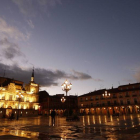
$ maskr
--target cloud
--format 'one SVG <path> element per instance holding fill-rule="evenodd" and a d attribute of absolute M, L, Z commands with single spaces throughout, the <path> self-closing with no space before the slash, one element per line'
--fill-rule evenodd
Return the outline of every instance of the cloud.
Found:
<path fill-rule="evenodd" d="M 1 40 L 0 39 L 1 52 L 1 56 L 3 56 L 7 59 L 12 59 L 17 56 L 25 56 L 20 50 L 19 46 L 16 44 L 9 41 L 7 40 L 9 39 L 5 38 Z"/>
<path fill-rule="evenodd" d="M 91 79 L 93 78 L 89 75 L 85 73 L 80 72 L 73 70 L 72 71 L 74 75 L 69 76 L 73 78 L 71 79 L 77 79 L 84 80 Z"/>
<path fill-rule="evenodd" d="M 133 83 L 135 81 L 131 79 L 124 79 L 122 80 L 129 83 Z"/>
<path fill-rule="evenodd" d="M 134 75 L 135 80 L 138 82 L 140 82 L 140 68 L 138 69 L 137 70 Z"/>
<path fill-rule="evenodd" d="M 54 6 L 57 4 L 62 4 L 62 0 L 40 0 L 38 1 L 40 5 L 45 5 L 43 6 L 47 5 Z"/>
<path fill-rule="evenodd" d="M 62 79 L 79 80 L 87 80 L 93 78 L 90 75 L 76 71 L 75 70 L 73 74 L 65 73 L 65 72 L 60 70 L 56 70 L 54 71 L 42 68 L 35 68 L 35 82 L 39 84 L 44 87 L 55 86 L 56 86 L 60 83 L 58 81 Z M 15 65 L 11 65 L 11 66 L 0 63 L 0 74 L 1 76 L 5 68 L 6 70 L 6 77 L 13 78 L 16 80 L 19 80 L 25 82 L 23 83 L 28 83 L 30 80 L 31 75 L 32 71 L 32 69 L 31 68 L 25 69 L 24 67 L 24 69 L 20 67 L 16 64 Z"/>
<path fill-rule="evenodd" d="M 20 11 L 23 15 L 30 16 L 35 16 L 36 10 L 34 8 L 34 1 L 32 0 L 12 0 L 18 7 Z"/>
<path fill-rule="evenodd" d="M 28 32 L 25 34 L 24 34 L 15 27 L 8 25 L 4 19 L 0 18 L 0 37 L 3 38 L 5 37 L 10 38 L 16 40 L 22 40 L 27 41 L 25 40 L 29 39 L 30 35 Z"/>
<path fill-rule="evenodd" d="M 39 11 L 47 12 L 48 14 L 49 10 L 47 10 L 51 7 L 53 7 L 57 5 L 57 4 L 61 4 L 62 3 L 61 1 L 63 0 L 36 0 L 38 1 L 32 0 L 12 0 L 18 7 L 21 13 L 26 16 L 29 17 L 35 17 L 38 12 L 37 11 L 41 12 Z"/>
<path fill-rule="evenodd" d="M 34 23 L 33 25 L 32 20 L 27 20 L 28 25 L 33 29 L 34 27 Z"/>
<path fill-rule="evenodd" d="M 103 80 L 102 79 L 98 79 L 92 78 L 95 82 L 103 82 Z"/>

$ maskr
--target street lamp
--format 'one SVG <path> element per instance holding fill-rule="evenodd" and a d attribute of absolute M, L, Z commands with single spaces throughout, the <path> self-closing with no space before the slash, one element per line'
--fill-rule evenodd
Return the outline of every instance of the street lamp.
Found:
<path fill-rule="evenodd" d="M 106 90 L 105 93 L 104 93 L 101 95 L 105 98 L 110 98 L 110 92 L 109 94 Z M 107 106 L 107 113 L 109 117 L 110 115 L 109 108 Z M 108 105 L 109 105 L 109 104 L 108 103 Z"/>
<path fill-rule="evenodd" d="M 104 94 L 103 92 L 102 96 L 105 98 L 109 98 L 110 96 L 110 92 L 109 94 L 106 90 Z"/>
<path fill-rule="evenodd" d="M 66 101 L 65 97 L 62 97 L 61 100 L 62 104 L 63 103 Z"/>
<path fill-rule="evenodd" d="M 71 90 L 72 84 L 70 83 L 68 83 L 67 79 L 61 86 L 63 91 L 67 92 L 66 93 L 66 99 L 64 98 L 62 96 L 61 100 L 62 99 L 61 101 L 65 102 L 65 100 L 68 99 L 67 96 L 68 91 Z M 68 100 L 67 100 L 68 110 L 67 108 L 68 114 L 69 117 L 69 104 Z"/>
<path fill-rule="evenodd" d="M 69 85 L 67 79 L 61 86 L 63 91 L 67 92 L 66 93 L 66 97 L 68 92 L 70 89 L 71 91 L 72 84 L 70 83 Z"/>
<path fill-rule="evenodd" d="M 24 97 L 21 93 L 20 91 L 16 96 L 18 99 L 18 108 L 17 117 L 17 121 L 19 117 L 19 108 L 20 100 L 23 96 Z"/>

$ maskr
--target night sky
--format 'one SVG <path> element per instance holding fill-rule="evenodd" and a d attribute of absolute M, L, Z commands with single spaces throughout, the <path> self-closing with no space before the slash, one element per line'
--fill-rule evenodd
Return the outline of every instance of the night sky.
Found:
<path fill-rule="evenodd" d="M 71 96 L 76 94 L 81 95 L 99 89 L 117 87 L 124 84 L 140 82 L 140 0 L 0 0 L 0 76 L 4 76 L 4 70 L 5 72 L 5 77 L 12 78 L 29 83 L 33 67 L 35 70 L 35 82 L 41 85 L 40 86 L 41 90 L 47 90 L 50 95 L 65 93 L 61 90 L 61 85 L 66 79 L 73 84 L 72 90 L 68 92 Z"/>

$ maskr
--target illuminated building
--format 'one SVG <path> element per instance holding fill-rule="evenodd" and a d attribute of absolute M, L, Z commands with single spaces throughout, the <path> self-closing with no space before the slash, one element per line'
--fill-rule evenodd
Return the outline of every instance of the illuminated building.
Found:
<path fill-rule="evenodd" d="M 140 83 L 134 83 L 136 84 L 131 84 L 119 86 L 118 88 L 110 89 L 107 90 L 105 89 L 95 91 L 82 95 L 78 97 L 78 105 L 79 113 L 82 115 L 90 114 L 101 115 L 110 115 L 119 113 L 121 115 L 125 114 L 138 113 L 140 112 Z"/>
<path fill-rule="evenodd" d="M 15 118 L 16 117 L 18 112 L 19 114 L 19 116 L 33 116 L 38 115 L 38 99 L 39 85 L 34 82 L 34 70 L 33 70 L 31 78 L 31 80 L 28 85 L 27 83 L 24 88 L 23 83 L 23 82 L 17 80 L 9 79 L 11 78 L 0 77 L 0 118 L 8 116 L 12 113 L 14 113 Z M 22 97 L 20 99 L 18 95 L 22 95 Z"/>

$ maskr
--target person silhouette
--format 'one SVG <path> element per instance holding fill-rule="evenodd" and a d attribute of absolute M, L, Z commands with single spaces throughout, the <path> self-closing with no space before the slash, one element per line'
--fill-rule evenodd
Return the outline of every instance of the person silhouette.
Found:
<path fill-rule="evenodd" d="M 52 112 L 51 111 L 51 115 L 52 125 L 56 124 L 55 123 L 55 116 L 56 114 L 54 108 Z"/>

